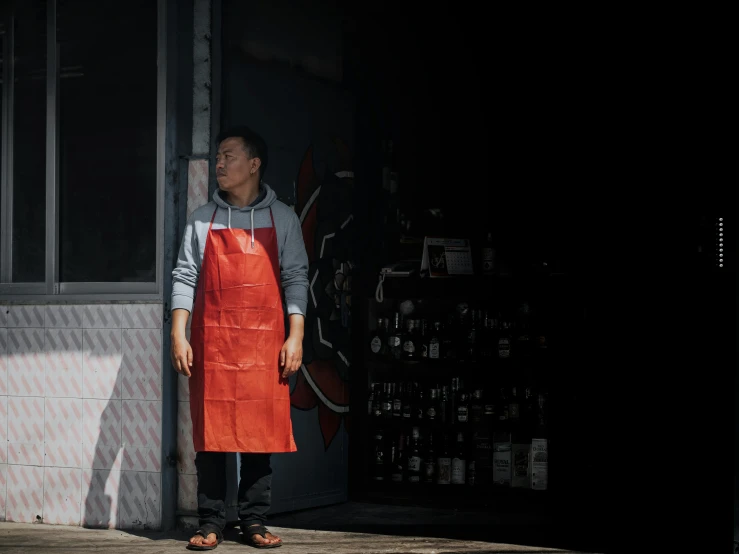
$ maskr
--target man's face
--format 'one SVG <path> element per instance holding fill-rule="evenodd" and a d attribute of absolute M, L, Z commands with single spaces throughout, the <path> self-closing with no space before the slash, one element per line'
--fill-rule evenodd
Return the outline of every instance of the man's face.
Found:
<path fill-rule="evenodd" d="M 239 187 L 245 184 L 251 180 L 258 179 L 258 172 L 261 162 L 259 158 L 254 158 L 250 157 L 241 138 L 235 137 L 225 139 L 220 143 L 216 158 L 216 173 L 217 179 L 220 189 L 228 191 Z"/>

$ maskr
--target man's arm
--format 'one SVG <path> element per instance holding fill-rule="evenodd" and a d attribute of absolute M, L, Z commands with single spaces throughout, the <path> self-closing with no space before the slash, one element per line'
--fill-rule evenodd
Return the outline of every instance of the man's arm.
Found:
<path fill-rule="evenodd" d="M 308 256 L 306 251 L 299 219 L 293 212 L 288 220 L 287 230 L 281 258 L 281 282 L 285 295 L 288 315 L 299 314 L 305 316 L 307 312 L 308 292 Z"/>
<path fill-rule="evenodd" d="M 307 312 L 308 290 L 308 258 L 303 239 L 299 218 L 294 213 L 290 217 L 281 259 L 281 282 L 285 295 L 289 320 L 289 334 L 280 352 L 280 365 L 283 369 L 282 376 L 287 378 L 298 370 L 302 362 L 302 346 L 304 334 L 305 316 Z"/>
<path fill-rule="evenodd" d="M 172 272 L 173 278 L 173 287 L 171 299 L 171 310 L 184 309 L 191 313 L 201 265 L 199 246 L 195 224 L 195 214 L 193 214 L 187 222 L 180 248 L 176 265 Z"/>
<path fill-rule="evenodd" d="M 200 255 L 195 226 L 195 214 L 187 222 L 180 249 L 176 266 L 173 271 L 173 287 L 171 301 L 172 324 L 171 329 L 171 360 L 174 368 L 177 372 L 189 377 L 192 364 L 192 349 L 186 337 L 186 326 L 192 309 L 194 297 L 200 270 Z"/>

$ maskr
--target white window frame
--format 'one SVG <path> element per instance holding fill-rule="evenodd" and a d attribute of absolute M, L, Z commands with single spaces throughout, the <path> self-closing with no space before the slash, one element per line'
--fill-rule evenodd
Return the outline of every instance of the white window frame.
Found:
<path fill-rule="evenodd" d="M 46 303 L 111 301 L 161 301 L 163 297 L 163 265 L 166 98 L 167 57 L 166 52 L 166 0 L 157 0 L 157 96 L 156 227 L 156 259 L 155 282 L 59 282 L 59 215 L 58 104 L 59 57 L 56 33 L 57 0 L 47 0 L 47 62 L 46 81 L 47 91 L 46 120 L 46 195 L 45 282 L 33 283 L 12 283 L 13 175 L 13 88 L 5 85 L 14 82 L 14 28 L 13 14 L 6 19 L 6 31 L 0 35 L 3 47 L 2 140 L 2 169 L 0 173 L 0 195 L 2 210 L 0 217 L 0 301 Z"/>

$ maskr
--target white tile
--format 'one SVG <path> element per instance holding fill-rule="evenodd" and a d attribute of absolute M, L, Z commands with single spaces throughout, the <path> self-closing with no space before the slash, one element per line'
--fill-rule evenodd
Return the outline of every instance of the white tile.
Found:
<path fill-rule="evenodd" d="M 33 523 L 43 519 L 43 490 L 44 468 L 21 465 L 9 465 L 7 475 L 6 521 Z"/>
<path fill-rule="evenodd" d="M 7 373 L 7 386 L 8 394 L 12 396 L 44 396 L 44 358 L 43 354 L 44 348 L 44 328 L 25 328 L 17 329 L 13 328 L 7 330 L 7 354 L 5 358 Z"/>
<path fill-rule="evenodd" d="M 4 395 L 8 394 L 7 369 L 7 337 L 8 329 L 0 327 L 0 395 Z"/>
<path fill-rule="evenodd" d="M 147 473 L 143 472 L 130 472 L 122 471 L 118 500 L 118 526 L 122 529 L 144 529 L 147 517 L 146 505 L 147 487 Z"/>
<path fill-rule="evenodd" d="M 149 448 L 161 448 L 161 423 L 162 403 L 156 401 L 122 400 L 122 439 L 124 444 Z"/>
<path fill-rule="evenodd" d="M 121 469 L 125 471 L 161 472 L 161 448 L 149 448 L 127 445 L 125 445 L 122 451 Z"/>
<path fill-rule="evenodd" d="M 83 313 L 83 326 L 87 329 L 120 329 L 121 325 L 121 305 L 115 304 L 111 305 L 105 304 L 82 305 Z"/>
<path fill-rule="evenodd" d="M 83 331 L 79 329 L 46 329 L 45 334 L 44 354 L 45 374 L 45 393 L 47 397 L 61 397 L 82 398 L 83 386 Z"/>
<path fill-rule="evenodd" d="M 122 329 L 122 336 L 121 397 L 125 399 L 156 400 L 162 400 L 162 338 L 160 329 Z"/>
<path fill-rule="evenodd" d="M 0 464 L 0 522 L 6 521 L 6 508 L 7 486 L 7 476 L 8 468 L 7 464 L 2 463 L 4 464 Z"/>
<path fill-rule="evenodd" d="M 82 469 L 47 467 L 44 470 L 44 483 L 43 492 L 44 498 L 43 515 L 44 523 L 48 524 L 69 525 L 80 525 L 81 512 Z"/>
<path fill-rule="evenodd" d="M 95 528 L 115 528 L 118 522 L 119 492 L 121 477 L 121 471 L 82 469 L 81 522 L 83 526 Z"/>
<path fill-rule="evenodd" d="M 107 469 L 119 470 L 121 466 L 121 451 L 122 447 L 121 434 L 122 409 L 120 400 L 107 400 L 83 399 L 82 468 Z"/>
<path fill-rule="evenodd" d="M 121 307 L 121 324 L 122 328 L 135 329 L 162 329 L 162 304 L 123 304 Z"/>
<path fill-rule="evenodd" d="M 8 396 L 0 396 L 0 464 L 7 464 L 8 460 Z"/>
<path fill-rule="evenodd" d="M 83 416 L 83 400 L 74 398 L 45 398 L 45 406 L 44 465 L 57 467 L 82 468 Z"/>
<path fill-rule="evenodd" d="M 14 442 L 8 441 L 8 462 L 10 465 L 33 466 L 43 467 L 44 457 L 44 443 L 38 443 Z"/>
<path fill-rule="evenodd" d="M 8 440 L 12 442 L 33 443 L 43 444 L 44 438 L 44 399 L 41 397 L 8 397 Z"/>
<path fill-rule="evenodd" d="M 6 325 L 9 327 L 29 327 L 44 328 L 45 314 L 44 306 L 34 305 L 10 305 L 8 309 Z"/>
<path fill-rule="evenodd" d="M 75 329 L 82 329 L 84 320 L 84 306 L 76 305 L 47 305 L 45 308 L 45 328 Z"/>
<path fill-rule="evenodd" d="M 83 334 L 83 397 L 101 399 L 120 398 L 120 386 L 122 354 L 121 349 L 121 329 L 86 329 Z"/>

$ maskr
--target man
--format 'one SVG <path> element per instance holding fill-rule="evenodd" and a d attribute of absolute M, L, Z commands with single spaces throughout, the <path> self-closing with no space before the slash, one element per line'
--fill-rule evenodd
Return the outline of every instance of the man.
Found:
<path fill-rule="evenodd" d="M 171 357 L 175 370 L 189 378 L 193 439 L 196 456 L 199 527 L 187 546 L 193 550 L 214 550 L 221 541 L 225 524 L 226 452 L 240 452 L 239 518 L 244 540 L 256 547 L 277 547 L 283 543 L 263 526 L 271 503 L 271 453 L 296 451 L 291 424 L 288 378 L 301 366 L 308 283 L 308 261 L 298 217 L 289 207 L 277 200 L 274 192 L 263 180 L 268 161 L 266 144 L 260 136 L 246 127 L 224 132 L 218 139 L 216 174 L 219 187 L 208 204 L 194 211 L 187 224 L 176 267 L 173 272 Z M 286 340 L 283 301 L 289 317 L 289 332 Z M 192 311 L 190 344 L 186 337 L 186 323 Z"/>

